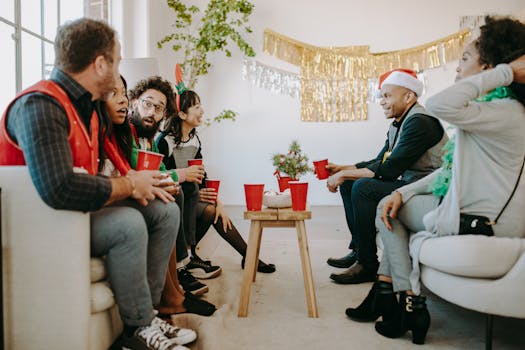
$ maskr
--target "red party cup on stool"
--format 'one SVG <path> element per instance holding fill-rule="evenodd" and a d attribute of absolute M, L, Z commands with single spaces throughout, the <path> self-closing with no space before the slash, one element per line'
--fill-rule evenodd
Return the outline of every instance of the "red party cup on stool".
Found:
<path fill-rule="evenodd" d="M 206 188 L 212 188 L 214 189 L 216 194 L 218 195 L 219 191 L 220 184 L 220 180 L 210 179 L 206 179 Z"/>
<path fill-rule="evenodd" d="M 163 158 L 163 154 L 158 153 L 144 150 L 139 150 L 138 153 L 137 166 L 136 170 L 159 170 L 159 168 Z"/>
<path fill-rule="evenodd" d="M 321 180 L 326 179 L 329 177 L 329 173 L 326 167 L 328 164 L 328 159 L 324 159 L 322 160 L 315 161 L 313 162 L 315 169 L 315 171 L 317 178 Z"/>
<path fill-rule="evenodd" d="M 290 177 L 288 176 L 282 176 L 277 179 L 278 180 L 279 190 L 281 192 L 285 191 L 288 187 L 289 188 L 288 182 L 290 181 Z"/>
<path fill-rule="evenodd" d="M 194 165 L 201 165 L 203 164 L 203 160 L 201 159 L 189 159 L 188 162 L 188 167 Z"/>
<path fill-rule="evenodd" d="M 260 211 L 262 208 L 263 193 L 264 189 L 264 184 L 244 184 L 245 193 L 246 201 L 246 206 L 248 211 Z"/>
<path fill-rule="evenodd" d="M 292 202 L 292 211 L 306 211 L 306 206 L 308 187 L 308 182 L 290 181 L 289 183 Z"/>

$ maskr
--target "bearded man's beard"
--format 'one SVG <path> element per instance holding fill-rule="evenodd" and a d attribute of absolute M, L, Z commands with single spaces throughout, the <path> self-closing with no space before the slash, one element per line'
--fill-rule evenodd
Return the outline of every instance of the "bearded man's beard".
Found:
<path fill-rule="evenodd" d="M 153 117 L 149 117 L 153 123 L 151 126 L 146 126 L 143 119 L 139 116 L 137 112 L 132 111 L 131 116 L 131 121 L 135 127 L 137 132 L 138 137 L 142 137 L 144 138 L 151 139 L 157 132 L 160 126 L 160 122 L 155 122 Z"/>

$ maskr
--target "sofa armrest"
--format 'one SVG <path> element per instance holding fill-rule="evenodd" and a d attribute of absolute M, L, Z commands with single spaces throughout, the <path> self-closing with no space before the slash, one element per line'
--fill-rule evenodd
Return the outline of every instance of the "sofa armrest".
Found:
<path fill-rule="evenodd" d="M 87 349 L 88 343 L 90 308 L 89 298 L 90 284 L 89 268 L 90 254 L 90 232 L 89 215 L 85 213 L 52 209 L 41 200 L 32 183 L 27 167 L 13 166 L 0 166 L 0 186 L 2 190 L 2 235 L 4 298 L 4 316 L 6 349 Z"/>

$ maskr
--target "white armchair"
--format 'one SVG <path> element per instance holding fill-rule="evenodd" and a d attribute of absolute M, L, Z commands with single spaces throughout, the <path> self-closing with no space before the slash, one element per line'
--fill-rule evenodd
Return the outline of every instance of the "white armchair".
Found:
<path fill-rule="evenodd" d="M 122 326 L 112 293 L 104 279 L 105 275 L 104 265 L 101 260 L 90 259 L 90 230 L 89 215 L 84 213 L 52 209 L 40 199 L 31 181 L 27 167 L 13 166 L 0 166 L 2 250 L 3 305 L 4 315 L 5 349 L 60 349 L 97 350 L 107 349 L 121 332 Z"/>
<path fill-rule="evenodd" d="M 487 314 L 486 331 L 486 349 L 491 349 L 492 343 L 492 315 L 520 318 L 525 318 L 525 294 L 523 289 L 525 285 L 525 239 L 514 238 L 489 237 L 473 235 L 461 235 L 429 239 L 424 242 L 420 250 L 421 280 L 428 289 L 445 300 L 465 308 Z"/>

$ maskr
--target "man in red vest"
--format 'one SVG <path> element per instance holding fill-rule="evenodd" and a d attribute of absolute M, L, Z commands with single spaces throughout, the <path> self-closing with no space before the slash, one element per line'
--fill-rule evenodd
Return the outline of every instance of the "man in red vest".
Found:
<path fill-rule="evenodd" d="M 197 334 L 191 330 L 174 327 L 155 317 L 154 305 L 158 305 L 165 280 L 167 265 L 180 223 L 180 211 L 171 195 L 158 186 L 162 175 L 157 171 L 131 171 L 124 177 L 108 178 L 98 174 L 103 154 L 100 140 L 107 121 L 101 112 L 106 98 L 112 91 L 119 76 L 120 46 L 114 30 L 103 22 L 84 18 L 69 23 L 59 28 L 55 42 L 55 67 L 49 80 L 42 81 L 21 92 L 7 108 L 0 125 L 0 165 L 27 165 L 34 184 L 43 201 L 53 208 L 91 212 L 91 252 L 93 256 L 105 256 L 110 281 L 123 322 L 122 346 L 129 349 L 187 349 L 180 345 L 193 341 Z"/>

